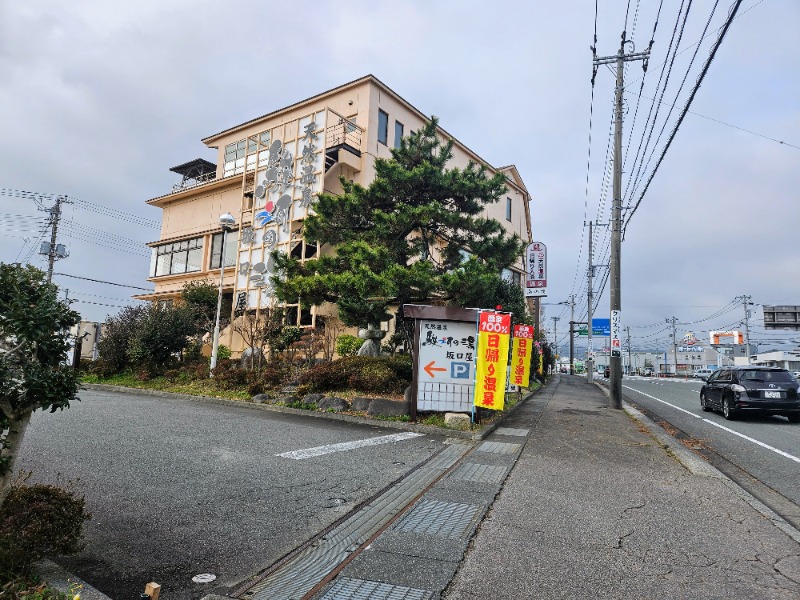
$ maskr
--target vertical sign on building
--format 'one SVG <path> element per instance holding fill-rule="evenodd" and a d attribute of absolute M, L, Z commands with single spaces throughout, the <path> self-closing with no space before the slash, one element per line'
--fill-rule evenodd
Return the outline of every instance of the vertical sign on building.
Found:
<path fill-rule="evenodd" d="M 533 242 L 527 247 L 526 254 L 526 270 L 525 297 L 545 297 L 547 294 L 546 290 L 547 286 L 547 252 L 545 244 L 538 242 Z"/>
<path fill-rule="evenodd" d="M 533 326 L 527 325 L 514 325 L 514 334 L 512 352 L 512 359 L 511 384 L 523 387 L 528 387 L 531 367 L 531 353 L 533 349 L 534 330 Z"/>
<path fill-rule="evenodd" d="M 496 410 L 502 410 L 504 405 L 505 386 L 507 377 L 509 344 L 511 329 L 511 315 L 486 311 L 480 312 L 478 332 L 478 344 L 476 358 L 476 374 L 474 402 L 475 406 Z"/>

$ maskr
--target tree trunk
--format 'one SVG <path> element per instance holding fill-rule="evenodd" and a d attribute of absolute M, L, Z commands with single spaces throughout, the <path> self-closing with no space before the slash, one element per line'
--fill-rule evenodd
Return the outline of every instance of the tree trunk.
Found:
<path fill-rule="evenodd" d="M 16 461 L 22 441 L 33 411 L 27 409 L 19 418 L 12 420 L 8 434 L 4 440 L 6 445 L 2 452 L 2 458 L 9 460 L 5 471 L 0 479 L 0 508 L 10 492 L 11 485 L 13 478 Z"/>

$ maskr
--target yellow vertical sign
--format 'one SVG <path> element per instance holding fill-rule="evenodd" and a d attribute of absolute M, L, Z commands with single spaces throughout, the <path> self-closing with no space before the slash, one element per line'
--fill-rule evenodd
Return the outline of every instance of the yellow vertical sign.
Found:
<path fill-rule="evenodd" d="M 480 313 L 478 332 L 478 342 L 476 356 L 476 376 L 474 400 L 475 406 L 498 410 L 503 410 L 508 362 L 508 356 L 511 327 L 511 315 L 485 311 Z"/>
<path fill-rule="evenodd" d="M 515 385 L 528 388 L 531 368 L 531 359 L 533 347 L 534 333 L 534 327 L 529 325 L 514 325 L 514 334 L 512 351 L 511 372 L 510 382 Z"/>

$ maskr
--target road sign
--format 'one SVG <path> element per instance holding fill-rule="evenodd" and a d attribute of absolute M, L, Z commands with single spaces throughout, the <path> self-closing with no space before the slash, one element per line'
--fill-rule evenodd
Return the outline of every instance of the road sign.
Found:
<path fill-rule="evenodd" d="M 610 319 L 592 319 L 592 336 L 605 336 L 607 337 L 611 335 L 611 323 Z M 578 336 L 588 336 L 588 331 L 587 326 L 583 325 L 578 329 Z"/>

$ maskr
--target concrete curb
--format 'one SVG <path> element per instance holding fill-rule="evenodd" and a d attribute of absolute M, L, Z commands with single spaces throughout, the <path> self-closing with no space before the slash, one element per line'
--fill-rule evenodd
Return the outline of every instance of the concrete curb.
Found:
<path fill-rule="evenodd" d="M 82 388 L 95 390 L 140 395 L 153 396 L 168 399 L 176 399 L 275 412 L 307 417 L 326 419 L 414 432 L 433 435 L 437 435 L 475 441 L 480 441 L 490 434 L 532 397 L 546 387 L 547 383 L 538 389 L 525 395 L 513 408 L 479 431 L 475 432 L 441 428 L 428 425 L 398 421 L 393 421 L 336 413 L 319 412 L 266 404 L 260 404 L 239 400 L 233 400 L 215 397 L 185 394 L 102 384 L 82 384 Z"/>
<path fill-rule="evenodd" d="M 623 402 L 623 409 L 634 420 L 640 423 L 665 451 L 670 453 L 690 472 L 695 475 L 716 478 L 722 480 L 725 486 L 732 490 L 736 495 L 796 542 L 800 544 L 800 532 L 788 522 L 715 467 L 667 433 L 663 428 L 626 402 Z M 593 382 L 606 396 L 610 396 L 610 391 L 601 383 Z"/>
<path fill-rule="evenodd" d="M 48 586 L 58 590 L 68 595 L 72 594 L 79 593 L 82 600 L 113 600 L 84 581 L 65 570 L 55 563 L 48 559 L 44 559 L 34 564 L 34 571 L 42 580 L 47 582 Z M 81 587 L 76 590 L 77 585 Z"/>

